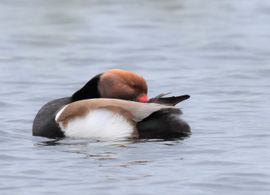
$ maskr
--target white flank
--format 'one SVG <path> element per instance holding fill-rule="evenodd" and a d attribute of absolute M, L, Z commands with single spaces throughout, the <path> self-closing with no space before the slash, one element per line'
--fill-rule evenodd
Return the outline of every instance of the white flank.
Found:
<path fill-rule="evenodd" d="M 60 126 L 66 137 L 81 138 L 91 138 L 105 140 L 113 140 L 118 139 L 127 138 L 131 137 L 134 129 L 131 123 L 123 116 L 117 113 L 104 109 L 96 109 L 89 112 L 86 116 L 82 117 L 77 117 L 69 121 L 65 127 L 60 123 Z M 64 111 L 62 110 L 57 114 L 56 119 Z"/>

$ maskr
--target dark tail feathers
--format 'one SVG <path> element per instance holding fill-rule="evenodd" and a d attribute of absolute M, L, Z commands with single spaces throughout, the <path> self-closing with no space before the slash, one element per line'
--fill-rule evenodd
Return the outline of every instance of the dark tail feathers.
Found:
<path fill-rule="evenodd" d="M 181 119 L 180 118 L 181 111 L 179 109 L 169 108 L 165 108 L 167 109 L 162 109 L 153 113 L 149 116 L 137 124 L 137 128 L 139 133 L 139 138 L 144 139 L 164 139 L 179 138 L 183 138 L 188 136 L 191 134 L 190 127 L 186 122 Z"/>
<path fill-rule="evenodd" d="M 149 101 L 149 102 L 154 103 L 169 105 L 173 106 L 177 104 L 178 104 L 178 103 L 190 98 L 190 96 L 188 95 L 175 96 L 167 97 L 163 97 L 168 94 L 161 94 L 155 97 L 156 98 L 151 98 Z"/>

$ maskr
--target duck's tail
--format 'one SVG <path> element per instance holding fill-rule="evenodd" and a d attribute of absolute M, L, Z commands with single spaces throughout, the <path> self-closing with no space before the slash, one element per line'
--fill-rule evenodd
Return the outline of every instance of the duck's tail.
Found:
<path fill-rule="evenodd" d="M 177 104 L 178 104 L 178 103 L 190 98 L 190 95 L 173 96 L 169 97 L 163 97 L 169 94 L 167 93 L 165 94 L 161 94 L 155 97 L 150 99 L 149 102 L 154 103 L 163 104 L 173 106 Z"/>
<path fill-rule="evenodd" d="M 164 139 L 179 138 L 183 138 L 188 136 L 191 134 L 190 127 L 186 122 L 181 119 L 180 118 L 181 111 L 178 109 L 170 108 L 166 108 L 155 112 L 137 124 L 137 128 L 139 133 L 139 138 L 144 139 Z"/>

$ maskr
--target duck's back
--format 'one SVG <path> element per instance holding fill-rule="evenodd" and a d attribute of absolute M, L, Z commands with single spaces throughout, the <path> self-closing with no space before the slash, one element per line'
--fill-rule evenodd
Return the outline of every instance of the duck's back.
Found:
<path fill-rule="evenodd" d="M 142 103 L 116 99 L 108 99 L 100 98 L 98 99 L 93 99 L 77 101 L 67 105 L 60 110 L 56 115 L 55 119 L 66 136 L 70 137 L 87 138 L 120 138 L 118 137 L 127 138 L 158 139 L 177 138 L 182 138 L 190 134 L 190 126 L 180 118 L 181 110 L 173 106 L 170 106 L 152 103 Z M 125 129 L 127 125 L 128 124 L 135 127 Z"/>

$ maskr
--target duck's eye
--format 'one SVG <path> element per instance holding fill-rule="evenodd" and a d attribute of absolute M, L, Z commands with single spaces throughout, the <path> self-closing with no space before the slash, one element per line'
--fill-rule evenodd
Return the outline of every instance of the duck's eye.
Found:
<path fill-rule="evenodd" d="M 141 86 L 137 84 L 138 83 L 132 82 L 131 85 L 133 88 L 139 88 Z"/>

